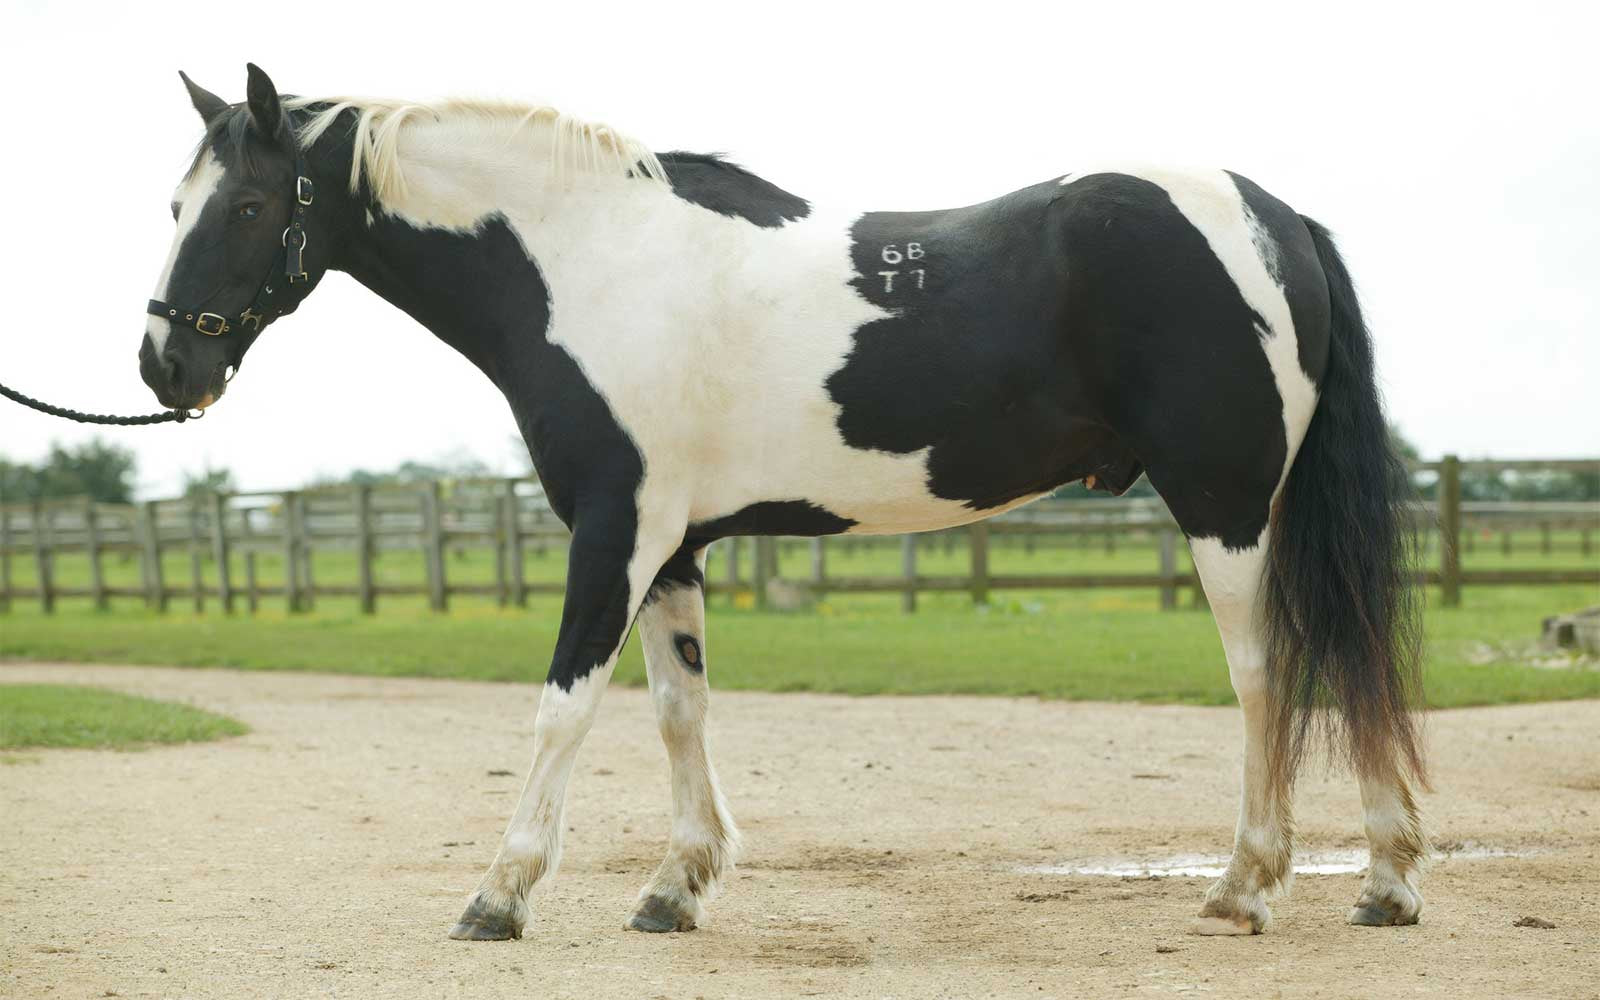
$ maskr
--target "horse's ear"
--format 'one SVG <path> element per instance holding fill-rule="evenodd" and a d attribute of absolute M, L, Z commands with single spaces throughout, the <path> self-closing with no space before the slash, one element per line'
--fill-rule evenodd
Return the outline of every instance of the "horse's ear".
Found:
<path fill-rule="evenodd" d="M 229 108 L 229 104 L 219 97 L 201 87 L 180 70 L 179 74 L 187 90 L 193 106 L 203 120 L 207 124 L 217 116 Z"/>
<path fill-rule="evenodd" d="M 270 138 L 279 138 L 282 127 L 283 117 L 279 96 L 276 87 L 264 71 L 254 64 L 248 64 L 247 101 L 250 112 L 260 134 Z"/>

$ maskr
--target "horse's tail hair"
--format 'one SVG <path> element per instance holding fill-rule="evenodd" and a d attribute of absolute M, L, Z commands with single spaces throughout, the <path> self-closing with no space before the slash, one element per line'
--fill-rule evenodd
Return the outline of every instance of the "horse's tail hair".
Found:
<path fill-rule="evenodd" d="M 1327 229 L 1304 217 L 1322 266 L 1331 302 L 1331 338 L 1316 409 L 1273 512 L 1264 605 L 1269 696 L 1268 759 L 1278 781 L 1291 782 L 1307 746 L 1323 733 L 1360 774 L 1403 779 L 1409 771 L 1425 788 L 1427 781 L 1418 725 L 1410 709 L 1421 701 L 1419 595 L 1411 577 L 1414 534 L 1406 504 L 1411 492 L 1407 471 L 1393 447 L 1375 382 L 1373 351 L 1352 281 Z"/>

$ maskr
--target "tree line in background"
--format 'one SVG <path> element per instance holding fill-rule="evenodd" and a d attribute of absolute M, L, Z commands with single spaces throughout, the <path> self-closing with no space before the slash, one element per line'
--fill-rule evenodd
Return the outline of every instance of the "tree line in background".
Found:
<path fill-rule="evenodd" d="M 135 495 L 137 456 L 129 449 L 97 439 L 75 446 L 52 445 L 48 454 L 37 464 L 17 462 L 0 455 L 0 502 L 15 503 L 37 499 L 87 496 L 105 503 L 130 503 Z M 1462 474 L 1462 498 L 1472 501 L 1600 501 L 1600 471 L 1495 472 L 1468 468 Z M 313 479 L 308 486 L 409 484 L 456 478 L 488 477 L 497 474 L 486 462 L 473 458 L 442 461 L 405 461 L 391 471 L 355 470 L 344 476 L 324 476 Z M 231 470 L 206 466 L 184 476 L 184 495 L 191 496 L 233 491 L 238 487 Z M 1390 428 L 1398 451 L 1409 460 L 1421 460 L 1417 448 L 1395 429 Z M 1058 489 L 1056 496 L 1063 499 L 1081 499 L 1099 495 L 1076 483 Z M 1436 477 L 1417 476 L 1416 489 L 1423 499 L 1436 499 Z M 1141 475 L 1126 496 L 1151 497 L 1157 495 L 1147 479 Z"/>

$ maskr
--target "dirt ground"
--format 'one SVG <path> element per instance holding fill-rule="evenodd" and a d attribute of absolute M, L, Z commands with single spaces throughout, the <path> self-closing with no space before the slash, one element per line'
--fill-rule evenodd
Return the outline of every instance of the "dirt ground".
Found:
<path fill-rule="evenodd" d="M 574 774 L 563 869 L 535 898 L 536 916 L 521 942 L 455 943 L 444 936 L 492 854 L 529 757 L 537 687 L 289 674 L 12 663 L 0 667 L 0 680 L 87 683 L 197 704 L 245 720 L 254 732 L 224 743 L 131 752 L 39 751 L 10 754 L 0 770 L 0 995 L 11 997 L 471 997 L 646 998 L 1106 996 L 1216 993 L 1225 996 L 1600 997 L 1600 702 L 1441 712 L 1430 724 L 1439 791 L 1425 800 L 1438 842 L 1527 853 L 1523 857 L 1443 858 L 1426 877 L 1423 924 L 1397 929 L 1350 928 L 1343 921 L 1360 876 L 1302 874 L 1266 936 L 1201 939 L 1184 933 L 1207 880 L 1027 874 L 1027 867 L 1226 852 L 1231 835 L 1238 768 L 1238 720 L 1233 710 L 965 698 L 874 698 L 716 693 L 712 733 L 724 784 L 747 841 L 742 863 L 698 932 L 651 936 L 622 930 L 635 894 L 664 852 L 670 808 L 665 761 L 645 691 L 612 689 Z M 1314 775 L 1299 792 L 1300 843 L 1308 850 L 1360 847 L 1358 803 L 1351 781 Z M 1556 924 L 1553 930 L 1513 926 L 1530 915 Z"/>

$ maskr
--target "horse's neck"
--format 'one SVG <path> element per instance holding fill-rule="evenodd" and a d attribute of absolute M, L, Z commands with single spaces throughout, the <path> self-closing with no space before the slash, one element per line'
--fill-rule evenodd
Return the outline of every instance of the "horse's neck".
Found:
<path fill-rule="evenodd" d="M 649 202 L 672 197 L 659 184 L 552 167 L 547 151 L 433 144 L 419 147 L 401 165 L 405 178 L 404 191 L 362 210 L 336 265 L 423 324 L 498 380 L 507 360 L 503 355 L 544 308 L 548 292 L 536 263 L 538 256 L 571 255 L 606 264 L 599 250 L 620 225 L 648 214 Z"/>

